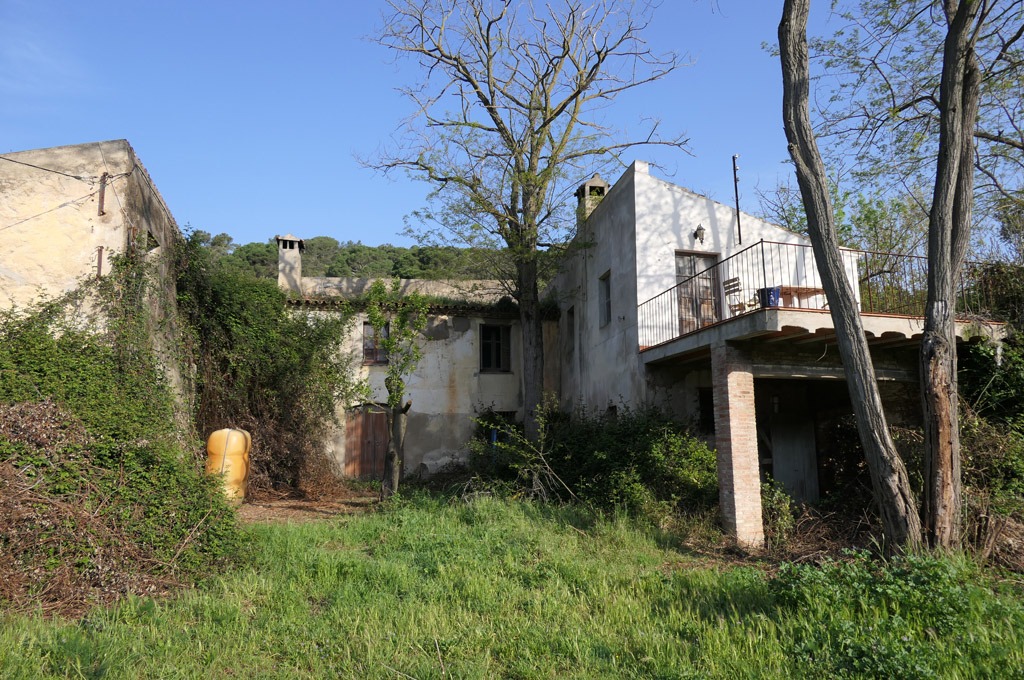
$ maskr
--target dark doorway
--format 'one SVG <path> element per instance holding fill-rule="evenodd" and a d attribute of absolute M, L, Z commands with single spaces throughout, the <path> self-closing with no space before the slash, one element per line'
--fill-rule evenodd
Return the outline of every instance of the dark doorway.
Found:
<path fill-rule="evenodd" d="M 794 500 L 804 503 L 816 503 L 819 499 L 818 459 L 815 422 L 815 410 L 809 397 L 810 381 L 771 379 L 759 380 L 755 395 L 759 456 L 763 471 L 780 484 Z"/>

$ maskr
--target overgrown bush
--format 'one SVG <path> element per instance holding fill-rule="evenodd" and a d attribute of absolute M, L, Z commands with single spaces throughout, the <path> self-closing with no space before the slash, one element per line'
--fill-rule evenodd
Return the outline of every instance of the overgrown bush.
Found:
<path fill-rule="evenodd" d="M 473 447 L 475 469 L 492 477 L 519 480 L 520 487 L 545 489 L 548 494 L 565 498 L 570 490 L 576 498 L 604 510 L 623 509 L 634 514 L 658 519 L 677 511 L 704 511 L 715 505 L 718 491 L 715 453 L 676 422 L 656 410 L 623 408 L 613 417 L 599 416 L 581 409 L 571 414 L 563 414 L 550 402 L 543 408 L 539 420 L 542 434 L 537 444 L 531 444 L 504 422 L 483 422 L 483 432 L 498 432 L 497 442 L 481 438 Z"/>
<path fill-rule="evenodd" d="M 1024 354 L 1024 336 L 1016 332 L 999 346 L 988 343 L 976 343 L 965 346 L 959 354 L 959 388 L 962 401 L 977 415 L 987 420 L 1009 426 L 1024 431 Z"/>
<path fill-rule="evenodd" d="M 961 356 L 960 388 L 961 394 L 960 425 L 965 517 L 965 536 L 980 558 L 986 559 L 999 554 L 1000 539 L 1010 522 L 1024 522 L 1024 398 L 1024 337 L 1018 333 L 1008 338 L 1001 348 L 986 343 L 967 346 Z M 1007 566 L 1019 569 L 1023 566 L 1019 557 L 1007 559 Z"/>
<path fill-rule="evenodd" d="M 18 607 L 41 607 L 44 611 L 75 612 L 93 602 L 106 601 L 128 592 L 149 593 L 195 576 L 232 558 L 240 544 L 233 511 L 228 507 L 215 481 L 204 476 L 192 455 L 181 449 L 182 433 L 177 431 L 170 392 L 148 341 L 145 314 L 139 302 L 111 294 L 139 277 L 139 266 L 120 261 L 110 279 L 66 301 L 54 301 L 30 314 L 0 313 L 0 527 L 0 598 Z M 102 311 L 88 328 L 81 321 L 80 312 L 85 307 Z M 134 316 L 124 305 L 134 305 Z"/>
<path fill-rule="evenodd" d="M 329 464 L 322 453 L 326 430 L 332 425 L 337 402 L 351 402 L 361 387 L 354 379 L 353 358 L 341 350 L 351 326 L 351 315 L 345 309 L 319 314 L 286 305 L 287 297 L 274 282 L 220 264 L 213 251 L 203 246 L 202 239 L 190 238 L 180 246 L 177 259 L 179 308 L 192 332 L 190 350 L 196 369 L 197 410 L 195 423 L 203 435 L 228 426 L 248 430 L 252 436 L 250 489 L 284 488 L 295 489 L 324 484 L 333 479 Z"/>
<path fill-rule="evenodd" d="M 930 678 L 944 675 L 940 660 L 949 653 L 943 647 L 952 645 L 967 668 L 972 667 L 972 658 L 991 663 L 993 651 L 1001 647 L 999 640 L 965 639 L 964 633 L 970 621 L 985 621 L 985 608 L 998 606 L 978 581 L 977 569 L 969 562 L 908 555 L 885 562 L 872 560 L 867 553 L 852 553 L 847 559 L 816 565 L 785 564 L 769 583 L 769 590 L 782 606 L 798 611 L 813 609 L 824 614 L 792 638 L 791 653 L 802 661 L 809 677 L 853 677 Z"/>
<path fill-rule="evenodd" d="M 792 498 L 778 481 L 772 480 L 761 484 L 762 513 L 766 545 L 769 550 L 773 550 L 785 547 L 792 536 L 796 526 Z"/>

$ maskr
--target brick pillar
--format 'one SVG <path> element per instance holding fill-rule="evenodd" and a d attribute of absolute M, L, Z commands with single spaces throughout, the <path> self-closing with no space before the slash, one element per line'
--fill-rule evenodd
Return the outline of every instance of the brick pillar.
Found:
<path fill-rule="evenodd" d="M 715 428 L 716 434 L 718 481 L 720 492 L 720 508 L 725 529 L 740 546 L 747 548 L 761 548 L 764 541 L 756 428 L 753 373 L 750 360 L 742 350 L 722 343 L 716 343 L 711 350 Z"/>

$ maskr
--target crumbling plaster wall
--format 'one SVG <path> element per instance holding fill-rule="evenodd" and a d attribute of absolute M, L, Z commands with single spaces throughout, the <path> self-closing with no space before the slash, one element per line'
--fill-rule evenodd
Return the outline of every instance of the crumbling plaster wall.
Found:
<path fill-rule="evenodd" d="M 74 290 L 82 277 L 96 274 L 100 265 L 108 272 L 109 254 L 124 251 L 128 241 L 128 221 L 115 196 L 127 195 L 134 158 L 127 143 L 123 140 L 3 154 L 6 160 L 0 160 L 0 224 L 4 254 L 0 262 L 0 307 L 26 306 L 43 295 L 52 297 Z M 99 214 L 100 177 L 108 172 L 103 214 Z"/>
<path fill-rule="evenodd" d="M 111 273 L 111 258 L 135 247 L 153 267 L 156 288 L 140 303 L 145 311 L 149 333 L 175 395 L 181 424 L 187 424 L 191 397 L 180 367 L 176 305 L 176 291 L 172 261 L 172 249 L 179 234 L 177 224 L 144 167 L 126 139 L 3 154 L 0 169 L 0 239 L 4 253 L 0 261 L 0 308 L 25 308 L 38 299 L 59 296 L 77 289 L 85 279 Z"/>
<path fill-rule="evenodd" d="M 569 255 L 549 289 L 560 309 L 559 348 L 549 356 L 561 363 L 559 380 L 562 406 L 567 409 L 582 404 L 585 408 L 602 411 L 621 402 L 632 404 L 643 399 L 643 371 L 639 360 L 636 320 L 636 261 L 634 171 L 632 166 L 611 188 L 581 225 Z M 610 310 L 607 319 L 602 318 L 602 288 L 605 284 L 609 293 Z"/>
<path fill-rule="evenodd" d="M 465 461 L 466 445 L 473 435 L 476 427 L 475 419 L 485 410 L 512 412 L 522 418 L 521 358 L 518 323 L 514 319 L 444 314 L 432 314 L 427 328 L 420 338 L 423 356 L 415 372 L 407 378 L 406 400 L 411 400 L 405 448 L 406 474 L 432 475 L 447 464 Z M 511 371 L 504 373 L 481 372 L 479 347 L 480 324 L 507 325 L 511 327 Z M 370 385 L 372 402 L 387 403 L 387 393 L 384 383 L 387 367 L 382 365 L 361 365 L 364 314 L 357 314 L 345 349 L 356 358 L 360 376 Z M 346 455 L 344 432 L 342 427 L 332 438 L 328 448 L 339 469 L 343 469 Z M 342 423 L 347 416 L 346 405 L 338 404 L 338 416 Z"/>

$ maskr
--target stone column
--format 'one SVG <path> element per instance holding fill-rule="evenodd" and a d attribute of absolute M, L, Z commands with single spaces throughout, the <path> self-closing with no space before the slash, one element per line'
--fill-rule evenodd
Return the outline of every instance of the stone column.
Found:
<path fill-rule="evenodd" d="M 742 350 L 722 342 L 712 345 L 711 352 L 718 477 L 720 493 L 720 507 L 725 529 L 741 547 L 757 549 L 762 547 L 764 540 L 756 427 L 753 374 L 750 359 Z"/>

